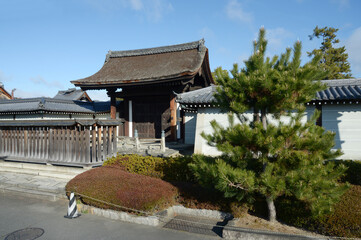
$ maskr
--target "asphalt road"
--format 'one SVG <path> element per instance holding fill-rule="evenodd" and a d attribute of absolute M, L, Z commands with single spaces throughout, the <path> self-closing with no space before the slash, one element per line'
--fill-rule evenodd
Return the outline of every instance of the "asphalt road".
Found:
<path fill-rule="evenodd" d="M 63 218 L 66 215 L 68 202 L 63 200 L 54 202 L 47 201 L 0 193 L 0 239 L 2 240 L 6 238 L 10 239 L 9 234 L 19 230 L 26 229 L 30 230 L 33 228 L 32 233 L 37 236 L 44 232 L 40 237 L 31 239 L 47 240 L 76 239 L 97 239 L 125 239 L 130 240 L 135 239 L 139 240 L 144 239 L 150 240 L 155 239 L 179 240 L 192 239 L 196 240 L 201 239 L 216 239 L 218 238 L 167 229 L 122 222 L 88 214 L 82 214 L 79 218 L 73 219 Z M 21 238 L 18 240 L 23 240 L 28 238 Z"/>

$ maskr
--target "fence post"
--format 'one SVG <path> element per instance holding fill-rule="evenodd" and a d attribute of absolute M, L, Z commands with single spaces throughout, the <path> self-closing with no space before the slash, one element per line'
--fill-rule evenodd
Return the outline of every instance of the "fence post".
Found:
<path fill-rule="evenodd" d="M 90 145 L 90 130 L 88 125 L 87 128 L 86 126 L 84 130 L 85 132 L 85 152 L 86 150 L 85 159 L 86 157 L 85 161 L 86 163 L 90 163 L 91 161 L 90 156 L 91 156 L 90 152 L 91 154 Z"/>
<path fill-rule="evenodd" d="M 113 140 L 113 150 L 112 154 L 115 155 L 117 152 L 117 130 L 116 132 L 117 127 L 115 125 L 113 133 L 113 138 L 112 136 Z"/>

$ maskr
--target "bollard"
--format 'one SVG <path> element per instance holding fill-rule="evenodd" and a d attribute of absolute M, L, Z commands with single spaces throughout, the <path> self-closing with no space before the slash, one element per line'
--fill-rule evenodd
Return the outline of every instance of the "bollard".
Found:
<path fill-rule="evenodd" d="M 71 192 L 69 200 L 69 202 L 67 214 L 67 215 L 63 217 L 71 219 L 73 218 L 76 218 L 80 216 L 80 214 L 78 214 L 77 209 L 76 200 L 75 196 L 73 192 Z"/>
<path fill-rule="evenodd" d="M 161 135 L 161 150 L 164 154 L 165 150 L 165 134 L 164 130 L 162 130 Z"/>
<path fill-rule="evenodd" d="M 136 150 L 139 151 L 140 147 L 140 143 L 138 133 L 139 132 L 135 129 L 134 133 L 135 143 Z"/>

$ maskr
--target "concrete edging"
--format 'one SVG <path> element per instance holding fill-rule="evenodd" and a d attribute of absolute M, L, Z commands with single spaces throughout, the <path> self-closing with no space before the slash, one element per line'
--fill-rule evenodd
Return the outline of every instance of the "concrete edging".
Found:
<path fill-rule="evenodd" d="M 179 205 L 173 206 L 155 215 L 146 217 L 133 215 L 125 212 L 112 210 L 108 209 L 102 209 L 80 203 L 78 203 L 77 206 L 79 212 L 86 212 L 91 214 L 108 218 L 115 220 L 119 220 L 134 223 L 146 225 L 151 226 L 160 226 L 164 224 L 163 218 L 172 218 L 179 214 L 184 214 L 197 217 L 205 217 L 223 220 L 227 217 L 233 216 L 231 214 L 218 211 L 214 210 L 198 209 L 192 209 Z"/>
<path fill-rule="evenodd" d="M 309 236 L 300 235 L 274 232 L 261 230 L 249 229 L 237 227 L 232 227 L 230 228 L 224 228 L 223 231 L 222 236 L 223 238 L 232 240 L 235 239 L 259 240 L 293 240 L 321 240 L 330 239 L 328 238 L 320 238 Z"/>
<path fill-rule="evenodd" d="M 180 205 L 173 206 L 155 215 L 146 217 L 133 215 L 128 213 L 119 211 L 102 209 L 78 203 L 78 211 L 83 212 L 87 212 L 91 214 L 108 218 L 115 220 L 119 220 L 127 222 L 151 226 L 158 227 L 164 225 L 165 221 L 162 218 L 172 218 L 179 214 L 190 215 L 190 216 L 210 218 L 222 220 L 227 219 L 231 219 L 233 216 L 229 213 L 213 210 L 187 208 Z M 236 239 L 259 240 L 265 239 L 270 240 L 284 240 L 288 239 L 299 240 L 323 240 L 328 238 L 320 238 L 309 236 L 273 232 L 269 231 L 250 229 L 229 226 L 223 229 L 222 237 L 226 239 Z"/>

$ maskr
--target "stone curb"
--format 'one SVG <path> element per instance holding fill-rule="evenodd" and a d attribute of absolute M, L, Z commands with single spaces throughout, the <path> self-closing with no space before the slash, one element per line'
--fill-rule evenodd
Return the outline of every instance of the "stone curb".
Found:
<path fill-rule="evenodd" d="M 326 237 L 324 238 L 311 237 L 311 236 L 296 235 L 283 233 L 279 233 L 267 231 L 258 230 L 235 227 L 231 227 L 234 229 L 226 228 L 223 229 L 223 235 L 222 233 L 223 238 L 232 240 L 235 239 L 259 240 L 290 240 L 288 239 L 297 240 L 320 240 L 331 239 Z"/>
<path fill-rule="evenodd" d="M 221 211 L 201 209 L 192 209 L 179 205 L 173 206 L 155 215 L 147 217 L 137 216 L 119 211 L 102 209 L 78 203 L 78 211 L 85 212 L 115 220 L 119 220 L 127 222 L 157 227 L 160 227 L 169 221 L 164 221 L 164 218 L 169 218 L 169 220 L 177 215 L 185 215 L 223 220 L 227 219 L 231 219 L 234 217 L 229 213 L 221 212 Z M 236 239 L 259 240 L 267 239 L 268 240 L 284 240 L 288 239 L 297 240 L 318 240 L 331 239 L 329 238 L 320 238 L 308 236 L 279 233 L 268 231 L 251 229 L 236 227 L 225 227 L 223 231 L 222 237 L 226 239 Z M 229 225 L 233 225 L 231 220 Z"/>
<path fill-rule="evenodd" d="M 203 217 L 216 219 L 223 220 L 227 217 L 233 216 L 231 214 L 213 210 L 199 209 L 192 209 L 184 207 L 179 205 L 171 207 L 155 215 L 146 217 L 129 214 L 125 212 L 106 209 L 102 209 L 80 203 L 78 203 L 77 206 L 79 212 L 87 213 L 108 218 L 115 220 L 119 220 L 134 223 L 146 225 L 151 226 L 161 226 L 165 224 L 168 220 L 164 221 L 164 218 L 169 218 L 170 221 L 174 217 L 179 214 L 183 214 L 198 217 Z"/>
<path fill-rule="evenodd" d="M 118 211 L 112 210 L 107 209 L 107 210 L 94 207 L 78 203 L 77 205 L 78 211 L 84 213 L 88 213 L 99 216 L 112 219 L 115 220 L 119 220 L 127 222 L 145 225 L 152 226 L 159 226 L 160 224 L 159 217 L 157 216 L 153 216 L 145 217 L 132 215 L 125 212 Z"/>

